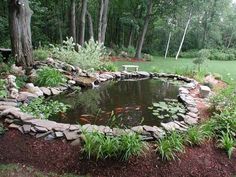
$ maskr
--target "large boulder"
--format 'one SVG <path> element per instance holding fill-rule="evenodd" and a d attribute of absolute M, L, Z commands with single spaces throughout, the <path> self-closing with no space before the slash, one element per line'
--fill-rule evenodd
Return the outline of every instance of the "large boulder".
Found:
<path fill-rule="evenodd" d="M 201 97 L 205 98 L 209 97 L 210 93 L 211 93 L 211 89 L 209 87 L 205 86 L 200 86 L 200 93 Z"/>
<path fill-rule="evenodd" d="M 94 82 L 98 79 L 90 77 L 83 77 L 79 76 L 79 77 L 73 79 L 76 83 L 77 85 L 85 87 L 93 87 L 94 86 Z"/>

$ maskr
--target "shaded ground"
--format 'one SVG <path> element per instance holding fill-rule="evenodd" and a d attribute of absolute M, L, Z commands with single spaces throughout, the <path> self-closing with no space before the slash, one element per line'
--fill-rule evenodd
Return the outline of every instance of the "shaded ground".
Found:
<path fill-rule="evenodd" d="M 144 176 L 164 176 L 168 177 L 185 176 L 210 176 L 214 177 L 231 176 L 236 175 L 236 155 L 235 151 L 230 161 L 224 151 L 217 149 L 212 141 L 206 143 L 200 147 L 191 148 L 187 148 L 185 153 L 179 156 L 179 160 L 168 162 L 162 162 L 152 148 L 147 153 L 145 157 L 134 158 L 127 162 L 118 162 L 114 160 L 100 161 L 96 162 L 87 160 L 82 160 L 79 147 L 73 147 L 63 141 L 59 140 L 49 142 L 40 139 L 36 139 L 28 135 L 23 135 L 19 132 L 15 130 L 9 130 L 4 136 L 0 138 L 0 164 L 15 163 L 20 163 L 26 165 L 32 166 L 45 172 L 54 172 L 62 174 L 65 173 L 72 173 L 81 175 L 100 176 L 120 176 L 124 177 L 127 176 L 131 177 Z"/>

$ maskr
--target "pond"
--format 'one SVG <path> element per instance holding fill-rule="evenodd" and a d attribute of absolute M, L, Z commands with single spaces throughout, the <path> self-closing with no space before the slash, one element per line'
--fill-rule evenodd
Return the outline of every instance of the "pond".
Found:
<path fill-rule="evenodd" d="M 101 84 L 98 88 L 90 89 L 85 89 L 80 92 L 75 94 L 71 93 L 66 93 L 53 98 L 53 99 L 70 105 L 72 107 L 66 113 L 57 115 L 50 118 L 52 120 L 63 123 L 89 124 L 103 125 L 107 125 L 111 127 L 128 127 L 142 125 L 159 126 L 161 122 L 169 122 L 174 118 L 166 116 L 164 119 L 158 119 L 150 108 L 154 103 L 161 102 L 165 102 L 168 100 L 177 100 L 179 84 L 177 81 L 154 79 L 145 79 L 143 80 L 130 80 L 112 81 Z M 164 111 L 162 114 L 166 114 Z"/>

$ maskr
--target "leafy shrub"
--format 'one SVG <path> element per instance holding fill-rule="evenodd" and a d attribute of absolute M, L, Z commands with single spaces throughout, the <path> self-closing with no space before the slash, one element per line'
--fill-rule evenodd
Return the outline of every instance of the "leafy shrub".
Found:
<path fill-rule="evenodd" d="M 65 82 L 65 79 L 62 73 L 61 73 L 56 69 L 47 67 L 43 67 L 43 68 L 37 71 L 37 76 L 35 82 L 37 85 L 42 86 L 58 86 L 60 84 Z"/>
<path fill-rule="evenodd" d="M 176 153 L 179 152 L 184 152 L 184 141 L 182 135 L 174 131 L 169 135 L 167 135 L 164 139 L 160 139 L 157 144 L 157 150 L 161 156 L 163 160 L 172 160 L 176 158 Z"/>
<path fill-rule="evenodd" d="M 197 69 L 200 73 L 201 67 L 204 63 L 205 65 L 205 63 L 208 58 L 210 54 L 209 50 L 207 49 L 203 49 L 199 51 L 196 59 L 194 60 L 193 61 L 193 62 L 196 66 Z"/>
<path fill-rule="evenodd" d="M 37 49 L 33 51 L 33 56 L 35 60 L 41 60 L 39 61 L 45 60 L 49 57 L 50 53 L 48 50 L 40 48 L 41 49 Z"/>
<path fill-rule="evenodd" d="M 113 63 L 109 62 L 105 62 L 96 68 L 95 69 L 99 71 L 104 71 L 109 72 L 107 71 L 114 72 L 118 70 L 118 69 Z"/>
<path fill-rule="evenodd" d="M 119 48 L 119 53 L 121 54 L 123 52 L 127 53 L 127 57 L 130 57 L 131 58 L 135 56 L 136 50 L 133 46 L 130 46 L 126 47 L 122 46 L 120 50 Z"/>
<path fill-rule="evenodd" d="M 4 124 L 0 123 L 0 136 L 4 134 L 6 130 L 3 125 Z"/>
<path fill-rule="evenodd" d="M 224 61 L 231 60 L 236 60 L 236 50 L 234 49 L 229 49 L 221 50 L 213 49 L 212 48 L 211 53 L 209 57 L 210 60 L 220 60 Z"/>
<path fill-rule="evenodd" d="M 198 55 L 198 51 L 196 50 L 188 50 L 190 51 L 181 52 L 180 57 L 183 58 L 196 58 Z"/>
<path fill-rule="evenodd" d="M 220 137 L 218 143 L 219 141 L 219 147 L 225 149 L 227 152 L 229 158 L 231 158 L 231 157 L 236 145 L 235 139 L 233 138 L 231 134 L 223 132 L 222 131 L 222 135 Z"/>
<path fill-rule="evenodd" d="M 63 46 L 58 46 L 58 47 L 51 45 L 53 47 L 52 51 L 52 55 L 53 57 L 62 61 L 65 62 L 78 66 L 83 69 L 95 68 L 101 65 L 102 63 L 100 59 L 103 54 L 104 54 L 105 50 L 105 49 L 102 44 L 100 44 L 92 39 L 85 43 L 83 47 L 77 44 L 73 43 L 73 38 L 67 38 L 67 40 L 63 42 Z M 76 49 L 74 48 L 78 48 L 78 52 L 74 50 Z"/>
<path fill-rule="evenodd" d="M 1 63 L 0 66 L 0 74 L 9 74 L 11 70 L 11 66 L 10 65 L 5 63 Z"/>
<path fill-rule="evenodd" d="M 5 80 L 1 79 L 0 80 L 0 98 L 6 98 L 7 96 L 6 82 Z"/>
<path fill-rule="evenodd" d="M 28 76 L 24 75 L 20 76 L 16 76 L 16 84 L 18 88 L 20 88 L 24 87 L 28 80 L 29 79 Z"/>
<path fill-rule="evenodd" d="M 207 129 L 201 129 L 200 127 L 194 126 L 196 127 L 190 127 L 187 132 L 186 135 L 186 139 L 187 143 L 191 145 L 191 146 L 195 145 L 199 145 L 203 143 L 202 142 L 206 139 L 208 133 L 204 134 L 206 133 L 203 131 Z"/>
<path fill-rule="evenodd" d="M 46 119 L 47 119 L 51 116 L 56 114 L 60 112 L 66 112 L 66 111 L 69 107 L 69 106 L 64 104 L 57 101 L 51 101 L 53 100 L 47 101 L 42 98 L 38 98 L 32 101 L 27 105 L 21 105 L 20 107 L 21 111 L 31 114 L 39 118 Z"/>
<path fill-rule="evenodd" d="M 143 57 L 145 60 L 146 61 L 152 61 L 153 60 L 153 56 L 149 54 L 144 54 Z"/>
<path fill-rule="evenodd" d="M 128 134 L 117 137 L 112 137 L 106 136 L 103 134 L 96 132 L 92 132 L 94 133 L 84 133 L 85 145 L 84 143 L 83 149 L 84 153 L 90 158 L 95 157 L 93 158 L 99 159 L 114 158 L 118 158 L 122 160 L 128 160 L 131 156 L 140 155 L 143 151 L 144 146 L 145 148 L 145 143 L 141 141 L 141 139 L 138 135 L 134 134 Z"/>

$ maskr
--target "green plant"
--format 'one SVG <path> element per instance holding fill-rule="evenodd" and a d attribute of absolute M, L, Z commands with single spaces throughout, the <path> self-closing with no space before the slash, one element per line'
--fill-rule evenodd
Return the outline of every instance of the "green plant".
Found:
<path fill-rule="evenodd" d="M 166 102 L 163 102 L 153 103 L 153 106 L 148 108 L 154 112 L 152 114 L 158 118 L 158 119 L 162 119 L 169 118 L 178 119 L 179 116 L 184 116 L 185 112 L 186 112 L 185 109 L 184 105 L 180 103 L 176 100 L 166 100 Z"/>
<path fill-rule="evenodd" d="M 127 160 L 132 156 L 140 155 L 143 151 L 143 147 L 144 148 L 146 144 L 142 142 L 139 136 L 135 134 L 128 134 L 117 137 L 112 137 L 106 136 L 103 134 L 96 132 L 90 133 L 86 133 L 85 131 L 84 136 L 84 141 L 83 151 L 87 156 L 89 158 L 95 157 L 96 159 L 117 158 L 123 160 Z"/>
<path fill-rule="evenodd" d="M 165 137 L 164 139 L 160 139 L 157 144 L 157 150 L 161 156 L 163 160 L 172 160 L 176 158 L 176 153 L 179 152 L 184 152 L 184 142 L 183 138 L 181 134 L 175 131 Z"/>
<path fill-rule="evenodd" d="M 63 83 L 65 82 L 65 78 L 62 73 L 61 73 L 57 70 L 53 68 L 45 67 L 37 71 L 37 76 L 35 82 L 37 85 L 42 86 L 58 86 L 58 85 Z"/>
<path fill-rule="evenodd" d="M 51 44 L 52 48 L 52 57 L 56 58 L 62 61 L 78 66 L 83 69 L 97 68 L 99 66 L 103 64 L 101 60 L 100 60 L 103 55 L 104 55 L 105 51 L 105 47 L 92 39 L 91 39 L 87 42 L 85 42 L 84 46 L 81 46 L 73 42 L 73 38 L 67 38 L 67 40 L 63 42 L 63 46 L 59 46 L 57 47 Z M 74 48 L 78 48 L 78 52 L 74 50 L 76 49 Z"/>
<path fill-rule="evenodd" d="M 149 54 L 143 54 L 143 59 L 144 57 L 145 61 L 152 61 L 153 60 L 153 56 Z"/>
<path fill-rule="evenodd" d="M 0 123 L 0 136 L 4 134 L 6 130 L 3 125 L 4 124 Z"/>
<path fill-rule="evenodd" d="M 229 158 L 231 158 L 231 157 L 236 145 L 235 140 L 232 136 L 232 135 L 228 133 L 222 132 L 222 134 L 219 138 L 218 144 L 219 142 L 219 147 L 225 149 L 227 152 Z"/>
<path fill-rule="evenodd" d="M 192 127 L 190 127 L 187 132 L 186 135 L 186 139 L 187 143 L 191 145 L 191 146 L 195 145 L 199 145 L 204 141 L 206 137 L 205 136 L 205 132 L 200 128 L 196 126 Z"/>
<path fill-rule="evenodd" d="M 28 76 L 24 75 L 20 76 L 16 76 L 16 84 L 18 88 L 20 88 L 24 87 L 28 80 L 29 79 Z"/>
<path fill-rule="evenodd" d="M 0 98 L 6 98 L 7 96 L 6 82 L 5 80 L 1 79 L 0 80 Z"/>
<path fill-rule="evenodd" d="M 185 58 L 196 58 L 198 54 L 198 51 L 196 50 L 188 50 L 190 51 L 181 52 L 180 57 Z"/>
<path fill-rule="evenodd" d="M 193 61 L 194 65 L 195 64 L 198 71 L 199 73 L 201 70 L 202 65 L 206 63 L 206 62 L 209 57 L 210 53 L 208 49 L 203 49 L 199 51 L 198 54 L 197 58 L 194 60 Z"/>
<path fill-rule="evenodd" d="M 42 48 L 40 48 L 33 51 L 33 58 L 36 60 L 40 60 L 41 61 L 45 60 L 49 57 L 50 53 L 50 51 Z"/>
<path fill-rule="evenodd" d="M 69 107 L 69 106 L 64 104 L 57 101 L 51 101 L 53 100 L 47 101 L 42 98 L 38 98 L 33 100 L 27 105 L 21 105 L 20 107 L 21 111 L 31 114 L 39 118 L 46 119 L 47 119 L 51 116 L 56 114 L 60 112 L 66 112 Z"/>
<path fill-rule="evenodd" d="M 118 70 L 118 69 L 113 63 L 109 62 L 104 62 L 104 63 L 100 65 L 96 68 L 95 69 L 99 71 L 104 71 L 109 72 L 107 71 L 111 72 L 114 72 Z"/>

